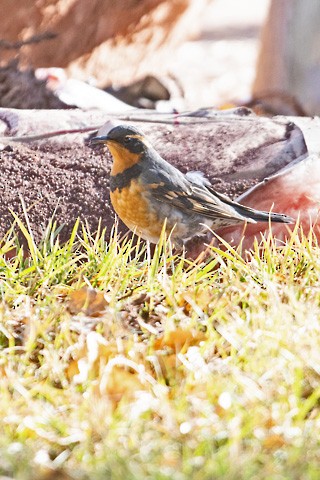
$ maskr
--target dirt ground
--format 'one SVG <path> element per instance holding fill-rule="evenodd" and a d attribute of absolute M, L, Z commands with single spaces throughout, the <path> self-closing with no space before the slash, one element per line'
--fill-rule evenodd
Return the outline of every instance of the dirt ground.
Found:
<path fill-rule="evenodd" d="M 0 207 L 1 223 L 1 236 L 7 231 L 13 219 L 10 210 L 14 211 L 23 219 L 22 203 L 26 206 L 33 232 L 37 240 L 41 238 L 50 218 L 54 217 L 59 225 L 64 225 L 61 235 L 62 240 L 66 240 L 78 216 L 88 223 L 94 232 L 97 228 L 100 216 L 103 225 L 112 226 L 114 215 L 109 203 L 108 185 L 109 183 L 107 169 L 109 162 L 105 162 L 103 158 L 89 147 L 72 147 L 51 149 L 51 146 L 20 146 L 7 147 L 1 154 L 0 187 L 2 191 Z"/>

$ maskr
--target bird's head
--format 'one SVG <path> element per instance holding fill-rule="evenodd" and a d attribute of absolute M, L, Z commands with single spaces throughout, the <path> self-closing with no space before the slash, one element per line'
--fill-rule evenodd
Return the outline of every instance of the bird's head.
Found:
<path fill-rule="evenodd" d="M 124 125 L 119 125 L 110 130 L 107 135 L 95 137 L 91 139 L 91 143 L 96 144 L 106 144 L 112 152 L 112 150 L 116 150 L 121 151 L 124 149 L 133 154 L 141 154 L 145 152 L 151 146 L 147 139 L 141 130 L 137 129 L 136 127 Z"/>
<path fill-rule="evenodd" d="M 109 131 L 108 135 L 95 137 L 91 139 L 91 143 L 96 144 L 103 144 L 107 145 L 112 155 L 114 161 L 112 167 L 111 172 L 112 176 L 123 172 L 132 167 L 139 162 L 145 157 L 149 157 L 144 154 L 152 147 L 144 135 L 140 130 L 133 126 L 119 125 Z"/>
<path fill-rule="evenodd" d="M 152 147 L 142 132 L 138 128 L 125 125 L 119 125 L 114 128 L 106 135 L 92 138 L 91 143 L 95 145 L 98 144 L 102 144 L 107 145 L 113 158 L 113 163 L 111 171 L 112 176 L 123 172 L 143 159 L 145 153 Z"/>

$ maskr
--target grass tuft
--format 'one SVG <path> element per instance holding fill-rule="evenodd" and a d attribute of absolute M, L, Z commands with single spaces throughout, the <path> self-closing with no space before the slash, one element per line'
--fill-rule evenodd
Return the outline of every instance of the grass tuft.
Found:
<path fill-rule="evenodd" d="M 14 224 L 2 241 L 0 252 L 0 425 L 0 475 L 18 479 L 174 479 L 312 479 L 318 478 L 320 409 L 320 250 L 313 232 L 306 234 L 297 227 L 286 244 L 279 246 L 271 236 L 256 241 L 252 250 L 244 255 L 227 244 L 211 248 L 211 256 L 200 265 L 174 253 L 164 231 L 153 253 L 148 245 L 134 238 L 120 239 L 115 226 L 107 242 L 105 230 L 101 227 L 94 233 L 77 221 L 68 242 L 60 244 L 57 224 L 50 222 L 41 243 L 35 241 L 28 223 L 14 215 Z"/>

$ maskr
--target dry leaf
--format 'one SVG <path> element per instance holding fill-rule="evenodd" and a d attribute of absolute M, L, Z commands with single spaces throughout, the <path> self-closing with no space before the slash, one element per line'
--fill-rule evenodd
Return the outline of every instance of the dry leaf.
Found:
<path fill-rule="evenodd" d="M 205 334 L 201 332 L 192 332 L 192 330 L 177 329 L 165 333 L 164 335 L 156 339 L 154 343 L 154 350 L 162 350 L 168 348 L 174 350 L 175 354 L 181 351 L 185 351 L 191 346 L 197 345 L 206 338 Z"/>
<path fill-rule="evenodd" d="M 270 429 L 276 425 L 276 424 L 272 417 L 268 417 L 265 421 L 264 424 L 265 428 Z"/>
<path fill-rule="evenodd" d="M 264 439 L 263 444 L 264 448 L 268 449 L 269 450 L 275 450 L 280 448 L 287 444 L 283 436 L 277 434 L 273 434 L 271 435 L 270 435 Z"/>
<path fill-rule="evenodd" d="M 48 466 L 44 466 L 42 464 L 39 468 L 37 478 L 40 480 L 73 480 L 71 479 L 75 477 L 71 477 L 62 469 L 56 469 Z M 2 476 L 0 479 L 1 480 Z"/>
<path fill-rule="evenodd" d="M 182 329 L 177 329 L 166 333 L 162 336 L 156 339 L 154 343 L 154 348 L 157 358 L 158 363 L 161 369 L 162 375 L 167 379 L 173 375 L 176 381 L 184 375 L 183 371 L 178 369 L 179 365 L 181 365 L 181 361 L 179 360 L 178 355 L 180 352 L 185 353 L 189 347 L 197 345 L 206 338 L 204 333 L 196 331 L 194 332 L 190 329 L 186 330 Z"/>
<path fill-rule="evenodd" d="M 105 311 L 106 307 L 108 306 L 108 302 L 105 297 L 104 293 L 96 290 L 92 288 L 85 286 L 78 290 L 76 290 L 70 294 L 70 297 L 68 307 L 69 311 L 73 314 L 77 314 L 81 312 L 88 316 L 95 317 L 102 315 Z"/>
<path fill-rule="evenodd" d="M 109 375 L 105 387 L 105 392 L 109 397 L 112 401 L 117 403 L 121 400 L 124 395 L 129 396 L 133 394 L 138 391 L 145 390 L 145 388 L 139 379 L 138 373 L 134 371 L 130 371 L 124 367 L 120 367 L 114 366 Z"/>
<path fill-rule="evenodd" d="M 70 380 L 80 373 L 78 364 L 78 360 L 76 360 L 72 359 L 69 363 L 65 370 L 66 376 L 68 379 L 69 380 Z"/>
<path fill-rule="evenodd" d="M 109 360 L 109 361 L 105 367 L 100 381 L 99 390 L 97 390 L 97 394 L 104 396 L 107 394 L 109 399 L 116 405 L 124 396 L 135 397 L 137 392 L 148 391 L 153 390 L 154 388 L 163 390 L 163 387 L 158 385 L 158 384 L 154 377 L 148 372 L 146 370 L 143 365 L 132 360 L 121 354 Z"/>
<path fill-rule="evenodd" d="M 102 335 L 96 332 L 90 332 L 87 336 L 84 343 L 83 343 L 78 347 L 77 351 L 73 352 L 72 358 L 69 363 L 66 369 L 66 373 L 68 380 L 72 379 L 77 383 L 81 383 L 87 380 L 89 375 L 95 377 L 99 375 L 99 371 L 108 361 L 111 356 L 117 354 L 117 348 L 116 344 L 112 344 L 105 339 Z"/>

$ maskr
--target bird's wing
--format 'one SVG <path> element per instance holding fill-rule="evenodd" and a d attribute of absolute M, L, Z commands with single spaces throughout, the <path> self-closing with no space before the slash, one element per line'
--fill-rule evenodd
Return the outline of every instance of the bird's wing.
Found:
<path fill-rule="evenodd" d="M 215 219 L 219 218 L 224 219 L 234 219 L 244 220 L 244 217 L 238 213 L 231 205 L 224 201 L 224 197 L 215 195 L 213 190 L 211 191 L 204 186 L 199 186 L 194 183 L 189 181 L 180 171 L 177 175 L 176 169 L 169 171 L 166 170 L 158 171 L 153 176 L 151 171 L 148 172 L 148 183 L 152 190 L 152 196 L 162 203 L 167 203 L 190 214 L 195 213 L 210 218 Z"/>
<path fill-rule="evenodd" d="M 161 187 L 157 188 L 154 193 L 155 197 L 160 201 L 166 202 L 187 212 L 194 213 L 210 218 L 215 219 L 219 218 L 224 219 L 245 219 L 240 215 L 230 206 L 222 202 L 218 198 L 201 188 L 194 186 L 189 193 L 184 190 L 173 190 Z"/>

